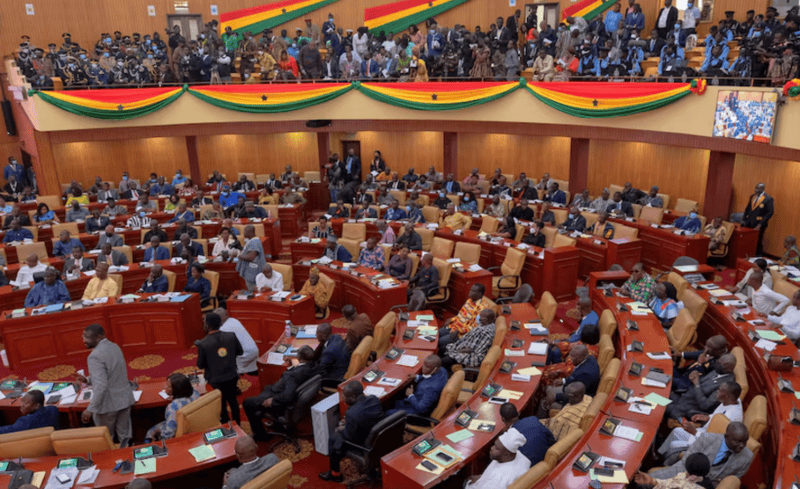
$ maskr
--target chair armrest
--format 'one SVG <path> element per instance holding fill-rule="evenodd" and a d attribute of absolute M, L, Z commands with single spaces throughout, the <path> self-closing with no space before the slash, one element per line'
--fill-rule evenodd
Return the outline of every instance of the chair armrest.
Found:
<path fill-rule="evenodd" d="M 403 309 L 407 310 L 409 305 L 410 304 L 397 304 L 399 305 L 395 305 L 390 308 L 390 311 L 397 310 L 403 310 Z"/>
<path fill-rule="evenodd" d="M 470 367 L 462 367 L 463 372 L 464 370 L 465 376 L 465 380 L 468 375 L 470 378 L 470 380 L 474 380 L 478 376 L 480 372 L 480 368 Z"/>
<path fill-rule="evenodd" d="M 503 297 L 495 299 L 492 300 L 497 304 L 499 304 L 512 301 L 513 300 L 513 296 L 509 296 L 507 297 Z"/>
<path fill-rule="evenodd" d="M 496 269 L 500 269 L 502 267 L 500 266 L 492 266 L 494 267 L 490 267 L 486 268 L 487 271 L 491 271 Z"/>
<path fill-rule="evenodd" d="M 369 453 L 373 450 L 372 449 L 344 440 L 344 447 L 357 450 L 365 453 Z"/>
<path fill-rule="evenodd" d="M 430 423 L 436 426 L 440 421 L 435 419 L 419 415 L 409 414 L 406 418 L 406 424 L 423 425 L 426 423 Z"/>
<path fill-rule="evenodd" d="M 521 283 L 521 279 L 519 275 L 504 275 L 500 277 L 500 278 L 497 285 L 499 289 L 503 290 L 504 289 L 510 290 L 511 289 L 516 289 L 520 287 Z M 501 280 L 508 278 L 514 279 L 515 283 L 515 285 L 511 287 L 502 287 L 500 284 Z"/>
<path fill-rule="evenodd" d="M 321 387 L 332 387 L 334 388 L 345 381 L 345 379 L 339 378 L 323 378 L 322 381 Z"/>

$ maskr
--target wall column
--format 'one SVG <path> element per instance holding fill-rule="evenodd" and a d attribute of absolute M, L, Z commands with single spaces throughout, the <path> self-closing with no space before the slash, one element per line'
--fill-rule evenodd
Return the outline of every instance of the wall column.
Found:
<path fill-rule="evenodd" d="M 452 173 L 455 181 L 460 181 L 461 177 L 458 166 L 458 133 L 452 132 L 443 132 L 443 177 L 447 177 L 447 174 Z"/>
<path fill-rule="evenodd" d="M 321 181 L 327 181 L 327 170 L 325 166 L 328 162 L 330 154 L 330 132 L 316 132 L 317 140 L 319 165 L 319 169 L 321 177 Z"/>
<path fill-rule="evenodd" d="M 581 193 L 583 189 L 588 188 L 589 145 L 590 139 L 572 138 L 570 141 L 570 150 L 569 185 L 569 191 L 573 196 Z"/>
<path fill-rule="evenodd" d="M 196 136 L 185 136 L 188 160 L 189 164 L 189 169 L 192 182 L 202 185 L 208 178 L 200 174 L 199 159 L 196 142 Z"/>
<path fill-rule="evenodd" d="M 729 209 L 732 198 L 732 186 L 735 158 L 735 153 L 715 151 L 710 151 L 704 206 L 702 212 L 709 222 L 716 217 L 728 218 Z"/>

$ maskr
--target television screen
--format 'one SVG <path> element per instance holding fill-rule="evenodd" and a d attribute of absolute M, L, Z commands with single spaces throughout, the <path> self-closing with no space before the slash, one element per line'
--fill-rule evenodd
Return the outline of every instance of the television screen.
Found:
<path fill-rule="evenodd" d="M 740 91 L 731 91 L 723 90 L 719 92 L 716 106 L 713 136 L 729 138 L 766 143 L 770 143 L 773 136 L 777 109 L 778 95 L 774 92 Z"/>

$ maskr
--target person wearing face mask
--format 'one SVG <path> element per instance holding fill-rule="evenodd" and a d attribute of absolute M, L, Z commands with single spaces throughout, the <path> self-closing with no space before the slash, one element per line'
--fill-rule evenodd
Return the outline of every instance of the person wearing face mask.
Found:
<path fill-rule="evenodd" d="M 73 57 L 67 57 L 67 68 L 64 72 L 64 85 L 69 87 L 76 86 L 83 86 L 89 84 L 89 80 L 80 64 L 79 60 Z"/>
<path fill-rule="evenodd" d="M 109 78 L 108 72 L 102 67 L 96 59 L 92 59 L 89 64 L 88 68 L 86 70 L 86 75 L 88 79 L 91 86 L 104 86 L 108 84 Z"/>
<path fill-rule="evenodd" d="M 696 26 L 701 17 L 701 10 L 695 5 L 695 1 L 691 0 L 686 5 L 686 9 L 684 10 L 682 30 L 684 43 L 681 45 L 685 45 L 685 40 L 690 35 L 696 33 Z"/>
<path fill-rule="evenodd" d="M 246 201 L 245 195 L 238 192 L 232 192 L 230 186 L 226 183 L 222 188 L 220 195 L 219 200 L 221 206 L 226 209 L 237 204 L 240 197 Z"/>
<path fill-rule="evenodd" d="M 83 221 L 86 220 L 90 213 L 87 209 L 81 206 L 79 202 L 73 201 L 70 208 L 66 212 L 65 219 L 66 217 L 66 222 L 75 222 L 79 220 Z"/>
<path fill-rule="evenodd" d="M 102 249 L 103 245 L 107 243 L 110 243 L 112 247 L 117 247 L 124 246 L 124 241 L 121 235 L 115 233 L 114 225 L 110 224 L 105 227 L 104 232 L 100 234 L 97 245 L 96 244 L 95 249 Z"/>
<path fill-rule="evenodd" d="M 683 230 L 689 232 L 687 233 L 695 234 L 699 232 L 701 228 L 701 222 L 696 211 L 693 210 L 687 215 L 679 217 L 674 223 L 675 228 Z"/>
<path fill-rule="evenodd" d="M 183 175 L 182 170 L 178 169 L 176 172 L 175 176 L 172 181 L 171 184 L 173 187 L 182 184 L 186 181 L 186 177 Z"/>
<path fill-rule="evenodd" d="M 334 16 L 331 12 L 328 15 L 328 21 L 324 22 L 321 29 L 324 41 L 326 42 L 330 41 L 333 36 L 336 32 L 336 26 L 334 20 Z"/>
<path fill-rule="evenodd" d="M 569 213 L 566 221 L 559 226 L 559 229 L 565 230 L 569 232 L 578 232 L 583 233 L 586 227 L 586 220 L 584 216 L 580 213 L 580 209 L 576 206 L 574 206 L 569 209 Z"/>

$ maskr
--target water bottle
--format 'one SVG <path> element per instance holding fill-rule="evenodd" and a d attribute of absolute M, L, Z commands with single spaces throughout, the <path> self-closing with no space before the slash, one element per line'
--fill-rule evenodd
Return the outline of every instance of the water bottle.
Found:
<path fill-rule="evenodd" d="M 287 320 L 286 319 L 285 331 L 285 335 L 287 338 L 291 337 L 291 321 Z"/>

